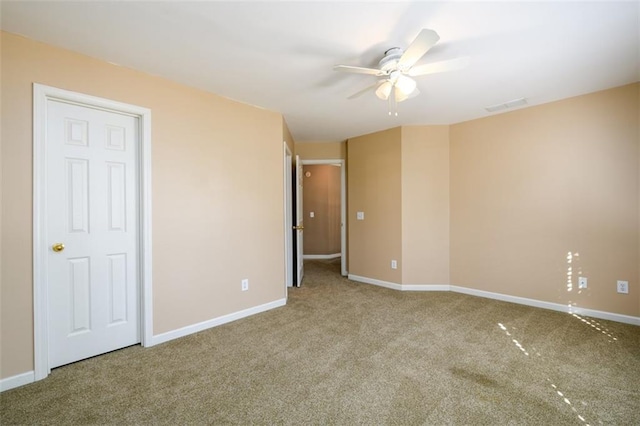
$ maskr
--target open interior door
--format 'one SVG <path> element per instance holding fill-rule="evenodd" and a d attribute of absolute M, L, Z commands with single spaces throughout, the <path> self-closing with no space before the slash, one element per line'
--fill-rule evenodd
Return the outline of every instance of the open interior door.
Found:
<path fill-rule="evenodd" d="M 296 244 L 296 286 L 300 288 L 304 274 L 303 251 L 303 182 L 303 167 L 299 156 L 296 155 L 295 179 L 296 187 L 295 193 L 296 203 L 296 215 L 294 228 Z"/>

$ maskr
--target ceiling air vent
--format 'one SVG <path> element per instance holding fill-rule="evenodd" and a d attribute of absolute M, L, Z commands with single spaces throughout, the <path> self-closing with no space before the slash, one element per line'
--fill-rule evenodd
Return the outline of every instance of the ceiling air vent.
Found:
<path fill-rule="evenodd" d="M 518 98 L 520 99 L 515 99 L 507 102 L 493 105 L 485 107 L 485 110 L 489 112 L 494 112 L 504 110 L 511 108 L 522 106 L 527 104 L 526 98 Z"/>

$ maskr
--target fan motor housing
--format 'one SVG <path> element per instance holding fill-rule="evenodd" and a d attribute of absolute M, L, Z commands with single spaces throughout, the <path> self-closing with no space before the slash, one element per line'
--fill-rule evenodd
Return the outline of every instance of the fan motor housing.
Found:
<path fill-rule="evenodd" d="M 396 69 L 398 61 L 399 61 L 403 53 L 404 53 L 402 49 L 398 47 L 394 47 L 385 51 L 385 55 L 379 62 L 379 69 L 387 74 Z"/>

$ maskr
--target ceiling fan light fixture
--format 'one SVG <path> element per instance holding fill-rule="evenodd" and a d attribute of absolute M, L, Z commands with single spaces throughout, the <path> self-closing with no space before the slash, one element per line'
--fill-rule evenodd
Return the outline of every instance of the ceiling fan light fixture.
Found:
<path fill-rule="evenodd" d="M 383 83 L 376 89 L 375 93 L 378 98 L 382 100 L 387 100 L 389 97 L 393 86 L 391 82 L 387 80 Z"/>
<path fill-rule="evenodd" d="M 416 81 L 411 78 L 404 75 L 400 75 L 397 79 L 395 85 L 404 96 L 405 94 L 405 99 L 409 95 L 415 90 L 417 85 Z"/>
<path fill-rule="evenodd" d="M 397 103 L 401 102 L 407 99 L 408 99 L 409 95 L 406 94 L 401 90 L 397 87 L 395 91 L 395 99 Z"/>

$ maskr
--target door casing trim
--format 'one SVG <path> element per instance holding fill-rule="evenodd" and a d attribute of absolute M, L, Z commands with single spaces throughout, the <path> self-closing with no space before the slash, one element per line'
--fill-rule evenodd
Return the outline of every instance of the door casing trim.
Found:
<path fill-rule="evenodd" d="M 283 142 L 283 160 L 284 164 L 283 168 L 284 190 L 284 228 L 285 250 L 285 298 L 288 294 L 288 288 L 293 286 L 293 278 L 294 274 L 293 267 L 293 261 L 294 257 L 293 252 L 293 193 L 292 182 L 293 178 L 292 174 L 293 156 L 285 140 Z"/>
<path fill-rule="evenodd" d="M 151 110 L 146 108 L 39 84 L 34 82 L 33 87 L 33 270 L 34 376 L 36 381 L 46 378 L 50 372 L 49 359 L 47 274 L 48 270 L 47 260 L 48 246 L 47 242 L 46 207 L 47 186 L 46 181 L 46 156 L 47 102 L 58 101 L 95 109 L 129 115 L 138 118 L 139 128 L 138 176 L 139 200 L 139 233 L 138 238 L 139 260 L 140 312 L 141 340 L 142 346 L 151 346 L 153 342 L 152 288 L 151 191 Z"/>

